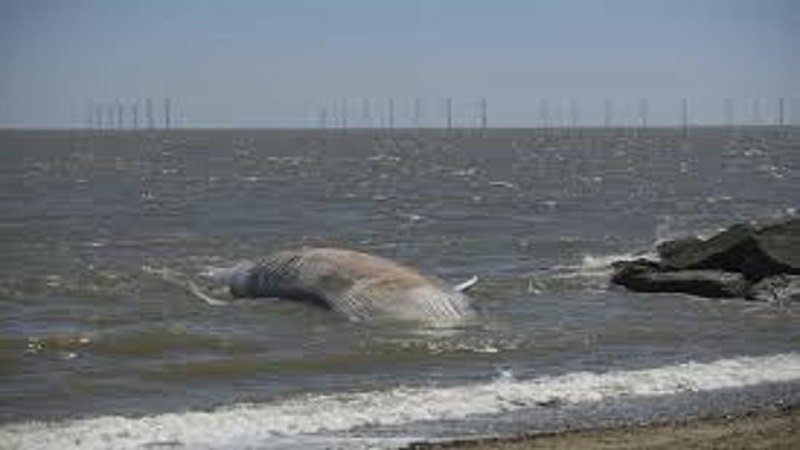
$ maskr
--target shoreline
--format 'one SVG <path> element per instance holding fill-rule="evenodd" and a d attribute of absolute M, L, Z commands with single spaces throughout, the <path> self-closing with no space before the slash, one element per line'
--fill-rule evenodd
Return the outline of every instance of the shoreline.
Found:
<path fill-rule="evenodd" d="M 637 449 L 662 450 L 677 448 L 686 449 L 728 449 L 732 450 L 759 449 L 800 449 L 800 404 L 773 410 L 752 412 L 730 417 L 709 417 L 640 425 L 628 425 L 606 428 L 567 430 L 549 433 L 525 434 L 507 437 L 466 439 L 444 442 L 417 442 L 402 448 L 405 450 L 527 450 L 550 449 L 559 450 L 606 449 L 632 450 Z"/>

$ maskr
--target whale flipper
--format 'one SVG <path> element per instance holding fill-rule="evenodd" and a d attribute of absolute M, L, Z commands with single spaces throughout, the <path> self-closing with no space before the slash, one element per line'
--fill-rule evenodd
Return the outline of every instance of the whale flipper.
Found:
<path fill-rule="evenodd" d="M 478 278 L 475 274 L 471 278 L 455 286 L 454 287 L 455 290 L 459 292 L 464 292 L 474 286 L 478 282 Z"/>

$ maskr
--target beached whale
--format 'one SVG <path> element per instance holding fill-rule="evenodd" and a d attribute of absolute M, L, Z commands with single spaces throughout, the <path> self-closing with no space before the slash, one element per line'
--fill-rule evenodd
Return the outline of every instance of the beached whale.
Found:
<path fill-rule="evenodd" d="M 450 326 L 465 323 L 476 316 L 470 300 L 463 292 L 477 281 L 476 277 L 454 287 L 437 278 L 423 275 L 414 269 L 380 257 L 356 251 L 336 248 L 302 248 L 276 252 L 259 261 L 242 263 L 231 269 L 214 274 L 217 279 L 227 283 L 231 296 L 241 298 L 277 298 L 305 302 L 331 309 L 354 321 L 367 321 L 386 320 L 415 322 L 437 326 Z M 209 303 L 218 304 L 214 298 L 205 297 Z"/>

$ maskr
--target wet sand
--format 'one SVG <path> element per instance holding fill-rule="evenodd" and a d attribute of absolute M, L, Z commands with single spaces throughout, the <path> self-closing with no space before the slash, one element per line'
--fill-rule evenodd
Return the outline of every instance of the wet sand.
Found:
<path fill-rule="evenodd" d="M 762 449 L 800 449 L 800 407 L 796 406 L 782 411 L 765 413 L 755 413 L 739 417 L 698 419 L 693 421 L 591 430 L 572 431 L 498 439 L 469 440 L 437 444 L 422 443 L 410 445 L 408 449 L 420 450 L 425 449 L 514 450 L 547 449 L 562 450 L 601 449 L 605 450 L 616 449 L 634 450 L 638 449 L 655 450 L 678 449 L 735 449 L 739 450 Z"/>

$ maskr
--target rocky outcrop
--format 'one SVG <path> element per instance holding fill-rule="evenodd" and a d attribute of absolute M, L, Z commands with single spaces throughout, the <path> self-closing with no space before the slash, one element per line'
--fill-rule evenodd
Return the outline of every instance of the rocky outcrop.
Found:
<path fill-rule="evenodd" d="M 755 281 L 777 274 L 800 274 L 800 219 L 792 219 L 783 222 L 762 226 L 747 224 L 737 224 L 707 240 L 696 238 L 688 238 L 662 243 L 657 249 L 663 265 L 673 270 L 718 270 L 743 274 L 748 280 Z"/>
<path fill-rule="evenodd" d="M 632 261 L 619 264 L 612 279 L 613 283 L 625 286 L 632 290 L 640 292 L 676 292 L 712 298 L 743 297 L 749 292 L 749 284 L 742 274 L 711 270 L 666 270 L 661 266 L 650 264 L 644 264 L 640 261 Z"/>
<path fill-rule="evenodd" d="M 656 247 L 660 261 L 637 260 L 617 262 L 613 264 L 615 271 L 611 281 L 634 291 L 645 292 L 677 292 L 713 298 L 726 297 L 740 297 L 756 300 L 783 303 L 791 301 L 800 301 L 800 219 L 792 219 L 767 225 L 737 224 L 708 239 L 691 237 L 665 242 Z"/>

